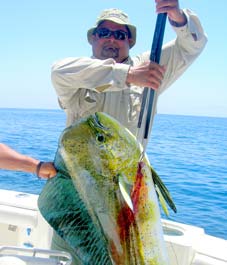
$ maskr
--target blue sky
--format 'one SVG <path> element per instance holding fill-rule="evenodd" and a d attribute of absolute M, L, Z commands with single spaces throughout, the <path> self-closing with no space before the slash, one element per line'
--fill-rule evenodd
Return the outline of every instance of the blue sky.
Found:
<path fill-rule="evenodd" d="M 120 8 L 129 14 L 132 23 L 136 25 L 138 33 L 137 44 L 131 51 L 131 56 L 151 48 L 156 17 L 153 1 L 105 0 L 75 1 L 68 0 L 62 1 L 43 0 L 35 1 L 22 0 L 20 1 L 2 1 L 0 13 L 1 37 L 0 62 L 1 86 L 0 108 L 35 108 L 54 109 L 58 108 L 57 98 L 50 80 L 50 69 L 53 61 L 70 56 L 91 56 L 91 47 L 87 42 L 86 35 L 87 29 L 92 26 L 101 10 L 112 7 Z M 158 105 L 158 113 L 227 117 L 227 30 L 227 22 L 226 18 L 227 0 L 220 0 L 215 6 L 215 1 L 201 0 L 181 0 L 179 6 L 190 8 L 198 14 L 209 38 L 208 44 L 202 54 L 180 79 L 176 82 L 160 97 Z M 172 39 L 176 36 L 171 28 L 167 23 L 164 42 Z"/>

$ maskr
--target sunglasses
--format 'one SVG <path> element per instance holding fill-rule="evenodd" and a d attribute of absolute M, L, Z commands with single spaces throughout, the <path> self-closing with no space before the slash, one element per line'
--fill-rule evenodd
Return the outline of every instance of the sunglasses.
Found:
<path fill-rule="evenodd" d="M 112 31 L 106 28 L 99 28 L 95 30 L 93 34 L 97 34 L 100 39 L 105 38 L 109 38 L 113 35 L 116 40 L 124 40 L 128 37 L 128 33 L 122 30 L 120 30 Z"/>

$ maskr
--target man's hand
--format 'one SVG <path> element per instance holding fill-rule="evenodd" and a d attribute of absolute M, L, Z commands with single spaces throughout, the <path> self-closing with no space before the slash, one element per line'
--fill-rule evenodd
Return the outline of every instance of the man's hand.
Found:
<path fill-rule="evenodd" d="M 156 4 L 156 12 L 159 13 L 167 13 L 167 15 L 170 21 L 170 23 L 176 26 L 182 26 L 186 24 L 187 23 L 187 19 L 182 10 L 180 9 L 178 0 L 155 0 Z"/>
<path fill-rule="evenodd" d="M 137 86 L 144 87 L 148 87 L 154 89 L 158 89 L 163 79 L 165 71 L 165 67 L 158 64 L 154 62 L 146 62 L 139 65 L 130 67 L 129 70 L 126 82 L 130 84 L 133 84 Z"/>
<path fill-rule="evenodd" d="M 51 162 L 42 162 L 42 163 L 38 171 L 38 177 L 42 178 L 47 179 L 54 177 L 57 173 L 56 169 L 55 168 L 53 163 Z"/>

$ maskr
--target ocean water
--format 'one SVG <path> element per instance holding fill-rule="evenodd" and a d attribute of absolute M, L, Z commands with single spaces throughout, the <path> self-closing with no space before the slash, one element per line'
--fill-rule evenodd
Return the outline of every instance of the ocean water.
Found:
<path fill-rule="evenodd" d="M 167 115 L 156 115 L 150 140 L 148 145 L 147 152 L 150 162 L 167 186 L 171 193 L 177 207 L 178 213 L 170 212 L 168 219 L 184 223 L 198 226 L 204 228 L 206 233 L 215 236 L 227 239 L 227 118 L 221 118 L 189 116 Z M 45 160 L 53 161 L 58 143 L 58 139 L 65 126 L 65 114 L 60 110 L 9 109 L 0 109 L 0 141 L 7 144 L 18 151 L 41 160 Z M 0 170 L 0 189 L 6 189 L 39 194 L 46 181 L 40 180 L 33 174 L 3 170 Z"/>

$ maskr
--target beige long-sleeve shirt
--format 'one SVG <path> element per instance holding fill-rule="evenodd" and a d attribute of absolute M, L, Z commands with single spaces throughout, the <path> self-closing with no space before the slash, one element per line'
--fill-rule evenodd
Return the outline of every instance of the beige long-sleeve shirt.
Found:
<path fill-rule="evenodd" d="M 66 58 L 55 63 L 52 68 L 52 81 L 57 93 L 61 107 L 64 108 L 67 115 L 67 126 L 71 125 L 75 120 L 98 111 L 106 112 L 118 120 L 134 134 L 136 135 L 138 140 L 143 144 L 143 140 L 145 117 L 143 120 L 141 128 L 137 129 L 138 118 L 141 105 L 143 88 L 126 84 L 126 78 L 130 65 L 138 65 L 145 61 L 149 61 L 150 51 L 141 54 L 133 58 L 129 58 L 123 63 L 117 63 L 112 59 L 100 60 L 93 57 L 73 58 Z M 151 115 L 150 132 L 157 103 L 158 96 L 172 84 L 191 64 L 199 55 L 205 46 L 207 38 L 197 16 L 191 10 L 183 10 L 187 17 L 187 24 L 182 27 L 173 27 L 177 35 L 176 39 L 163 46 L 161 55 L 160 64 L 167 66 L 165 76 L 161 86 L 155 93 L 154 102 L 154 107 Z"/>

